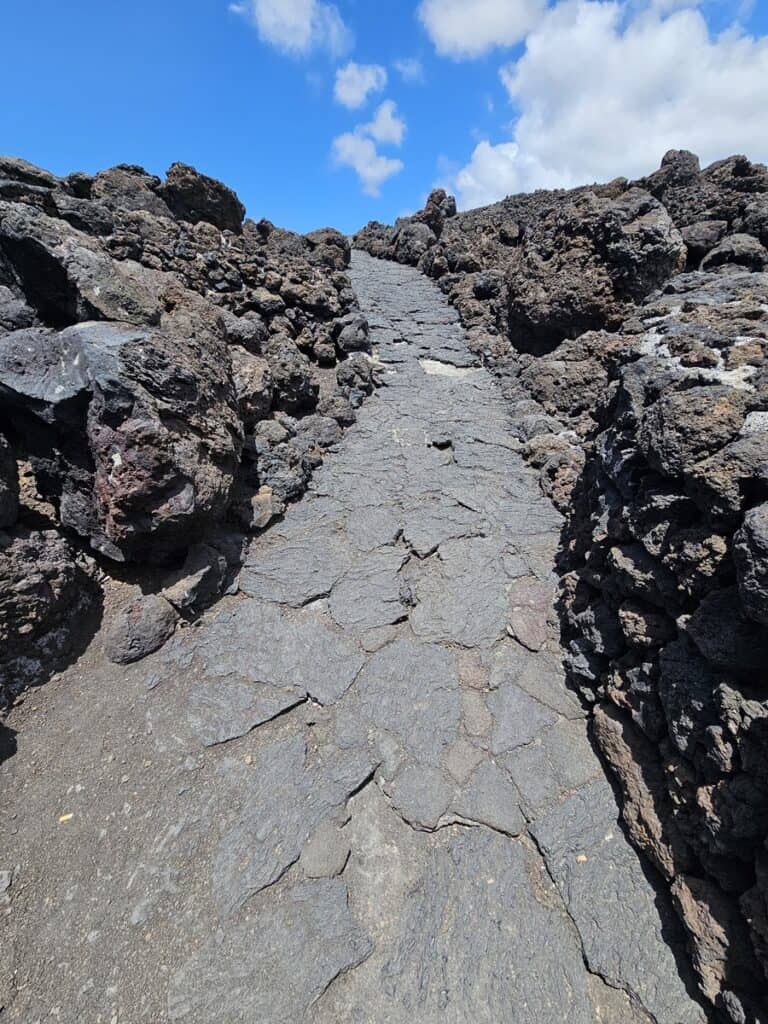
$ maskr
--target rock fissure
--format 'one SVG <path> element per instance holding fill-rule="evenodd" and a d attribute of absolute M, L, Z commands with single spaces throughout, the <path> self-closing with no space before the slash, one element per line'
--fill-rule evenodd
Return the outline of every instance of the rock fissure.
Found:
<path fill-rule="evenodd" d="M 566 902 L 556 879 L 550 870 L 545 856 L 538 844 L 535 837 L 530 831 L 526 831 L 526 836 L 534 848 L 540 860 L 541 867 L 549 880 L 553 892 L 557 894 L 563 912 L 569 919 L 574 932 L 578 938 L 585 970 L 598 979 L 609 988 L 622 993 L 627 997 L 634 1008 L 641 1011 L 645 1018 L 642 1024 L 662 1024 L 655 1015 L 649 1012 L 637 995 L 629 986 L 616 984 L 613 980 L 594 968 L 590 962 L 584 941 L 577 923 Z"/>

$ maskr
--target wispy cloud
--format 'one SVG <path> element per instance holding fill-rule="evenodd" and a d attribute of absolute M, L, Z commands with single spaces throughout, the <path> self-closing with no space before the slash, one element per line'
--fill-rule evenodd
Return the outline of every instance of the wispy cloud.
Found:
<path fill-rule="evenodd" d="M 332 146 L 332 156 L 337 166 L 348 166 L 356 172 L 365 193 L 374 197 L 379 197 L 383 183 L 404 169 L 404 164 L 402 160 L 385 156 L 379 152 L 377 144 L 398 146 L 402 144 L 406 131 L 406 122 L 399 116 L 395 102 L 387 99 L 381 104 L 370 122 L 357 125 L 354 130 L 343 134 L 334 139 Z"/>
<path fill-rule="evenodd" d="M 410 84 L 423 82 L 425 78 L 424 69 L 421 61 L 415 58 L 406 58 L 393 61 L 393 66 L 401 77 L 403 81 Z"/>
<path fill-rule="evenodd" d="M 354 43 L 354 37 L 344 22 L 336 6 L 319 0 L 241 0 L 230 5 L 230 10 L 246 18 L 255 26 L 262 41 L 289 55 L 304 56 L 315 50 L 325 50 L 336 58 L 349 51 Z"/>
<path fill-rule="evenodd" d="M 371 93 L 380 92 L 386 88 L 388 77 L 386 69 L 380 65 L 362 65 L 355 62 L 350 62 L 345 66 L 337 70 L 336 75 L 334 92 L 335 100 L 350 109 L 357 109 L 364 104 Z"/>

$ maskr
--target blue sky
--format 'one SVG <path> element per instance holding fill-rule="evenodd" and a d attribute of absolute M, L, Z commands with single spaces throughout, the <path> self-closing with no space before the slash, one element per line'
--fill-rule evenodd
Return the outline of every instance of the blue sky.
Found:
<path fill-rule="evenodd" d="M 350 232 L 372 218 L 389 221 L 420 206 L 431 187 L 440 182 L 456 191 L 463 206 L 479 205 L 516 190 L 571 184 L 651 171 L 670 145 L 693 147 L 706 161 L 741 150 L 754 159 L 768 159 L 768 0 L 462 0 L 241 0 L 134 0 L 130 5 L 99 0 L 4 0 L 2 22 L 5 99 L 0 110 L 0 148 L 62 173 L 80 169 L 92 172 L 119 162 L 137 163 L 160 175 L 175 159 L 190 163 L 236 188 L 250 214 L 303 232 L 329 223 Z M 364 97 L 365 81 L 376 87 Z"/>

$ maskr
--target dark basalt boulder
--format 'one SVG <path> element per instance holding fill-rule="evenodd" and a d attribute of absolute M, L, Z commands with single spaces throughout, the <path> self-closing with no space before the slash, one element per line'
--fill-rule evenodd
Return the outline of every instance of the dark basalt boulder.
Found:
<path fill-rule="evenodd" d="M 350 314 L 336 321 L 336 336 L 335 340 L 339 351 L 342 355 L 348 355 L 353 352 L 366 351 L 370 350 L 369 333 L 369 326 L 366 319 L 356 314 Z"/>
<path fill-rule="evenodd" d="M 348 238 L 333 228 L 323 228 L 310 233 L 305 237 L 311 248 L 312 254 L 316 260 L 334 270 L 343 271 L 349 266 L 351 257 L 351 246 Z"/>
<path fill-rule="evenodd" d="M 630 303 L 640 300 L 685 266 L 686 252 L 682 238 L 664 208 L 647 193 L 634 188 L 614 201 L 587 193 L 570 204 L 555 207 L 524 238 L 507 272 L 509 330 L 522 350 L 540 352 L 554 349 L 564 338 L 575 337 L 588 330 L 617 327 L 626 314 Z"/>
<path fill-rule="evenodd" d="M 392 248 L 392 242 L 395 232 L 394 228 L 377 221 L 371 221 L 354 236 L 353 241 L 354 247 L 365 251 L 377 258 L 391 259 L 395 258 Z"/>
<path fill-rule="evenodd" d="M 90 541 L 93 548 L 118 561 L 170 556 L 224 517 L 239 457 L 242 429 L 225 349 L 160 331 L 144 330 L 127 324 L 90 322 L 76 325 L 57 333 L 42 330 L 12 333 L 0 339 L 0 393 L 17 414 L 40 422 L 31 461 L 41 467 L 45 496 L 57 502 L 62 523 Z"/>
<path fill-rule="evenodd" d="M 337 371 L 337 379 L 342 393 L 355 408 L 361 405 L 365 397 L 371 394 L 374 388 L 374 374 L 370 361 L 361 353 L 355 353 L 341 363 Z"/>
<path fill-rule="evenodd" d="M 164 199 L 172 213 L 180 219 L 192 222 L 207 221 L 220 229 L 240 233 L 246 209 L 233 191 L 218 181 L 200 173 L 190 166 L 182 163 L 175 163 L 169 168 L 165 182 L 157 185 L 157 192 Z"/>
<path fill-rule="evenodd" d="M 128 211 L 145 211 L 160 217 L 170 217 L 170 210 L 157 191 L 161 183 L 161 179 L 147 173 L 141 166 L 123 164 L 98 173 L 87 185 L 87 199 L 96 201 L 108 209 L 120 213 Z M 75 194 L 82 191 L 83 181 Z"/>
<path fill-rule="evenodd" d="M 661 394 L 656 402 L 643 411 L 638 434 L 639 445 L 650 466 L 668 477 L 684 477 L 687 469 L 725 446 L 738 436 L 746 416 L 747 400 L 744 393 L 723 385 L 694 386 L 681 391 L 670 391 Z"/>
<path fill-rule="evenodd" d="M 226 557 L 217 549 L 205 544 L 198 544 L 190 548 L 182 567 L 168 579 L 161 595 L 183 615 L 199 611 L 214 601 L 220 594 L 226 578 L 228 566 Z"/>
<path fill-rule="evenodd" d="M 266 355 L 273 382 L 273 403 L 275 408 L 291 414 L 313 411 L 317 403 L 319 392 L 319 383 L 308 359 L 289 337 L 279 335 L 271 339 L 266 350 Z"/>
<path fill-rule="evenodd" d="M 742 528 L 736 533 L 734 543 L 734 557 L 736 564 L 740 597 L 748 614 L 756 622 L 768 627 L 768 504 L 764 503 L 746 512 Z"/>
<path fill-rule="evenodd" d="M 19 157 L 0 155 L 0 179 L 9 180 L 44 188 L 53 189 L 59 185 L 60 180 L 50 172 L 38 167 Z"/>
<path fill-rule="evenodd" d="M 241 421 L 246 429 L 251 427 L 261 420 L 266 419 L 272 407 L 274 392 L 274 384 L 269 363 L 266 358 L 256 355 L 237 345 L 230 345 L 229 352 L 232 361 L 233 377 Z"/>
<path fill-rule="evenodd" d="M 441 237 L 446 220 L 456 216 L 457 212 L 456 200 L 443 189 L 439 188 L 431 192 L 423 209 L 412 218 L 414 222 L 426 224 L 437 238 Z"/>
<path fill-rule="evenodd" d="M 92 565 L 78 555 L 72 545 L 54 531 L 33 531 L 18 527 L 13 536 L 0 533 L 0 709 L 5 708 L 26 685 L 44 681 L 54 666 L 64 658 L 78 641 L 83 616 L 97 600 L 98 590 Z"/>
<path fill-rule="evenodd" d="M 168 640 L 175 630 L 179 616 L 170 602 L 160 595 L 151 595 L 142 596 L 131 602 L 118 613 L 106 632 L 104 643 L 107 656 L 114 663 L 124 665 L 140 660 L 157 650 Z"/>
<path fill-rule="evenodd" d="M 404 223 L 395 233 L 393 241 L 394 252 L 398 261 L 406 264 L 415 266 L 426 253 L 437 242 L 437 236 L 433 229 L 426 223 L 416 221 Z"/>
<path fill-rule="evenodd" d="M 688 251 L 688 265 L 691 269 L 699 267 L 703 258 L 716 246 L 727 232 L 729 222 L 721 220 L 712 220 L 710 221 L 700 221 L 682 228 L 681 234 Z"/>
<path fill-rule="evenodd" d="M 730 264 L 744 266 L 753 271 L 762 271 L 768 263 L 768 251 L 759 240 L 748 234 L 739 233 L 727 236 L 706 255 L 702 261 L 701 270 L 712 270 L 723 265 Z"/>

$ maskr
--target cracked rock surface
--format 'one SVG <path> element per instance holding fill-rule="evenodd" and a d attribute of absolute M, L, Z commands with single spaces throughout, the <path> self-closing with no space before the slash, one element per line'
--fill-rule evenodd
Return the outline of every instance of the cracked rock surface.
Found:
<path fill-rule="evenodd" d="M 0 1015 L 14 1024 L 41 1020 L 270 1024 L 447 1024 L 549 1024 L 703 1024 L 707 1019 L 687 975 L 679 924 L 666 896 L 623 833 L 615 798 L 588 737 L 586 714 L 563 680 L 552 571 L 562 520 L 523 461 L 498 384 L 471 356 L 456 314 L 432 283 L 412 269 L 354 254 L 351 273 L 383 381 L 282 523 L 250 544 L 235 593 L 145 661 L 116 670 L 95 643 L 79 663 L 48 684 L 43 711 L 24 705 L 8 723 L 18 729 L 19 753 L 1 767 L 4 942 L 0 965 Z"/>

